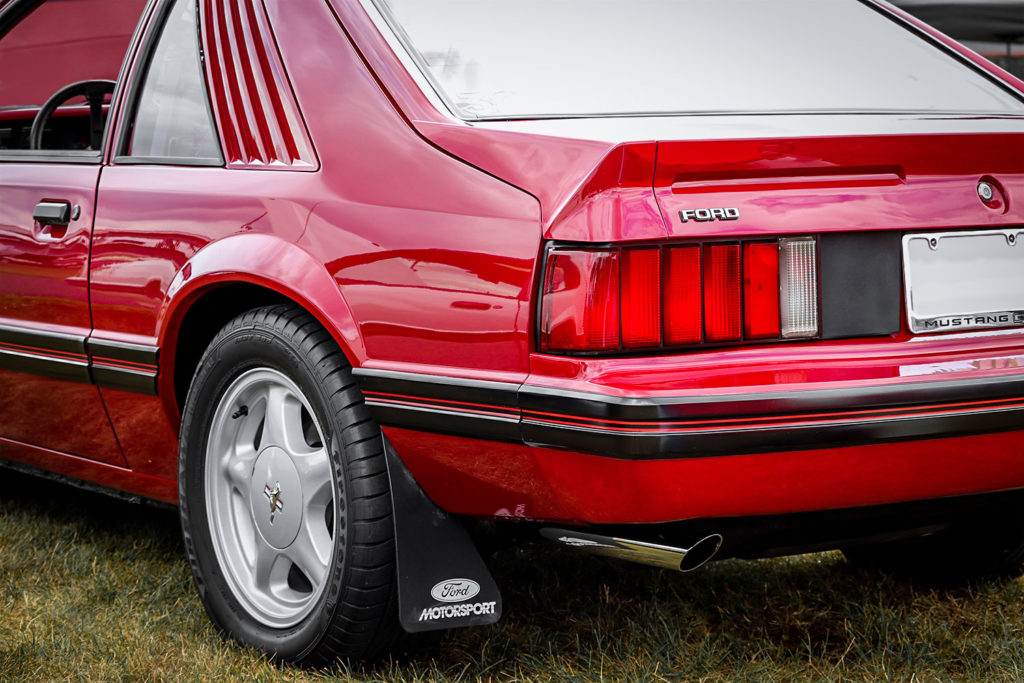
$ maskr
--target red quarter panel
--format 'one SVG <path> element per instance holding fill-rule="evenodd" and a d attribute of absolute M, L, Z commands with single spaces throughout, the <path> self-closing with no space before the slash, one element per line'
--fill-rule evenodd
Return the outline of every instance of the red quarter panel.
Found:
<path fill-rule="evenodd" d="M 285 64 L 316 149 L 324 151 L 321 169 L 285 169 L 274 173 L 238 168 L 219 169 L 164 166 L 113 166 L 103 171 L 92 261 L 92 303 L 97 337 L 162 346 L 160 387 L 168 404 L 172 399 L 168 368 L 173 361 L 175 328 L 188 299 L 228 281 L 254 282 L 272 288 L 312 308 L 345 348 L 354 364 L 398 369 L 425 368 L 444 374 L 524 379 L 528 370 L 531 289 L 540 242 L 539 206 L 531 196 L 458 160 L 428 144 L 402 118 L 368 72 L 326 4 L 310 3 L 297 13 L 283 0 L 266 2 Z M 108 406 L 131 465 L 147 473 L 168 477 L 176 455 L 167 443 L 159 456 L 152 453 L 152 435 L 144 423 L 133 418 L 131 401 L 109 400 Z M 351 309 L 359 327 L 350 331 L 333 310 Z M 211 82 L 214 101 L 225 101 L 224 80 Z"/>

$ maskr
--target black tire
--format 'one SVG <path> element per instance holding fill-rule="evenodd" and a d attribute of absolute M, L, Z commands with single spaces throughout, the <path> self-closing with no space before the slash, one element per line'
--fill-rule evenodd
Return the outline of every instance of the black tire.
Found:
<path fill-rule="evenodd" d="M 368 662 L 389 654 L 405 640 L 398 621 L 394 537 L 389 483 L 380 430 L 369 415 L 345 357 L 333 339 L 313 317 L 295 305 L 277 305 L 248 311 L 227 324 L 209 344 L 193 377 L 183 413 L 179 459 L 180 512 L 185 548 L 199 594 L 211 620 L 223 635 L 264 652 L 274 659 L 323 667 L 339 660 Z M 312 610 L 296 624 L 278 628 L 263 623 L 239 597 L 245 593 L 232 587 L 230 572 L 219 559 L 210 520 L 207 455 L 212 423 L 228 388 L 246 373 L 261 372 L 266 368 L 290 379 L 305 397 L 326 448 L 334 481 L 332 511 L 325 515 L 333 547 L 317 600 L 310 597 L 306 609 Z M 257 441 L 262 440 L 263 423 L 259 423 Z M 255 503 L 250 503 L 253 519 L 256 525 Z"/>
<path fill-rule="evenodd" d="M 935 586 L 946 587 L 986 581 L 1004 581 L 1024 575 L 1024 525 L 1020 520 L 999 519 L 979 520 L 973 524 L 950 527 L 928 535 L 880 543 L 851 546 L 843 550 L 845 556 L 854 565 L 882 571 L 898 579 Z"/>

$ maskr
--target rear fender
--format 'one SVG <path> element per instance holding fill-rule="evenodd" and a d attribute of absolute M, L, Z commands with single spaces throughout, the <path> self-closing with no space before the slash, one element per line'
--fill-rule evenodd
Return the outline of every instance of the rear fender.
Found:
<path fill-rule="evenodd" d="M 181 325 L 191 305 L 214 288 L 230 284 L 251 284 L 271 290 L 293 301 L 311 313 L 331 334 L 354 367 L 359 367 L 366 358 L 365 349 L 352 313 L 337 285 L 322 263 L 295 244 L 267 234 L 241 234 L 211 243 L 192 256 L 176 274 L 169 287 L 159 315 L 159 347 L 164 350 L 176 349 Z M 165 352 L 159 383 L 160 394 L 173 403 L 174 378 L 173 353 Z"/>

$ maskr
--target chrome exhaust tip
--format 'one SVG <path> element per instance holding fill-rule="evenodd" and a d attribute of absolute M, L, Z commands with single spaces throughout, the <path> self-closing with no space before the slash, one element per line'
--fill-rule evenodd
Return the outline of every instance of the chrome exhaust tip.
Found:
<path fill-rule="evenodd" d="M 556 528 L 543 528 L 540 532 L 543 537 L 564 546 L 594 554 L 677 571 L 688 572 L 696 569 L 712 559 L 717 554 L 723 540 L 721 535 L 713 534 L 702 539 L 689 548 L 679 548 L 614 537 L 603 536 Z"/>

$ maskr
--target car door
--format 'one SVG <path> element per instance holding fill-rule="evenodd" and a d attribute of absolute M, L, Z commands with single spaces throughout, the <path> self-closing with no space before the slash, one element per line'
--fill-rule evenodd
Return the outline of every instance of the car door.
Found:
<path fill-rule="evenodd" d="M 88 270 L 96 191 L 101 170 L 103 128 L 114 83 L 144 8 L 145 0 L 14 0 L 0 9 L 0 457 L 30 462 L 46 468 L 55 454 L 68 454 L 118 465 L 125 464 L 96 387 L 91 382 L 86 343 L 92 327 L 88 296 Z M 66 102 L 54 97 L 52 115 L 38 125 L 33 137 L 33 123 L 45 103 L 64 89 Z M 92 84 L 66 90 L 66 86 L 83 82 Z"/>

